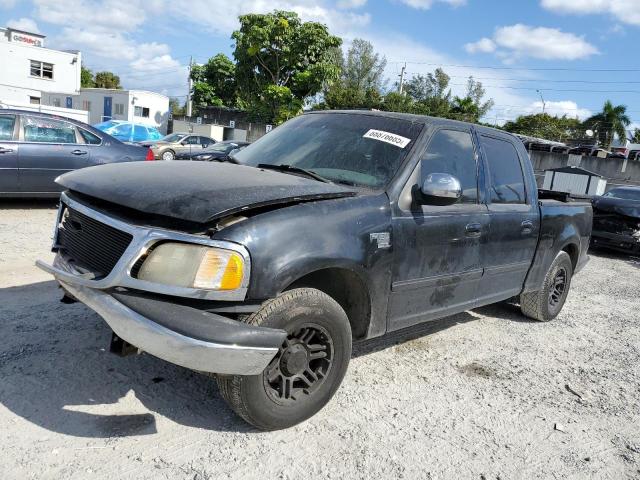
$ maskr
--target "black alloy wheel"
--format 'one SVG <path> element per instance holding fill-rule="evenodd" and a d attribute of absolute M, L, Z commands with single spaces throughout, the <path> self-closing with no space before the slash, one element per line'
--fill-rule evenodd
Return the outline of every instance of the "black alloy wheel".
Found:
<path fill-rule="evenodd" d="M 333 342 L 327 330 L 316 324 L 306 324 L 287 337 L 276 356 L 265 370 L 263 376 L 266 391 L 272 400 L 278 403 L 285 403 L 300 401 L 304 401 L 304 397 L 313 395 L 323 383 L 332 368 L 333 354 Z"/>

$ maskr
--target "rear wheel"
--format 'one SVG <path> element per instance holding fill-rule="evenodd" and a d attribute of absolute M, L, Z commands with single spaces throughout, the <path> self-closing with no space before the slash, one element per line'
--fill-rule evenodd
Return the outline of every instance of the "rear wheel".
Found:
<path fill-rule="evenodd" d="M 252 376 L 218 375 L 217 380 L 222 396 L 239 416 L 256 427 L 265 430 L 274 430 L 290 427 L 307 419 L 319 411 L 331 398 L 339 386 L 346 372 L 351 354 L 351 331 L 348 319 L 344 311 L 337 302 L 327 295 L 315 289 L 303 288 L 289 291 L 266 303 L 256 312 L 245 320 L 251 324 L 284 329 L 288 335 L 274 358 L 261 374 Z"/>
<path fill-rule="evenodd" d="M 560 313 L 566 300 L 570 287 L 573 270 L 571 259 L 567 252 L 560 251 L 552 263 L 545 277 L 542 287 L 539 291 L 531 292 L 520 295 L 520 304 L 522 313 L 531 318 L 541 321 L 549 321 L 553 319 Z"/>

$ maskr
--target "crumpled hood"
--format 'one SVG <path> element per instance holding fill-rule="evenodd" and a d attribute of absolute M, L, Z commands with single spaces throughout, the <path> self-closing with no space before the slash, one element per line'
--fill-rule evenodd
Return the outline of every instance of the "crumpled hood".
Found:
<path fill-rule="evenodd" d="M 593 208 L 601 211 L 608 212 L 635 218 L 640 220 L 640 201 L 623 199 L 611 197 L 596 197 L 593 201 Z"/>
<path fill-rule="evenodd" d="M 252 208 L 309 200 L 337 198 L 356 195 L 354 189 L 289 174 L 227 163 L 173 162 L 131 162 L 109 164 L 81 169 L 63 175 L 55 181 L 67 189 L 142 212 L 171 217 L 192 222 L 203 223 Z"/>

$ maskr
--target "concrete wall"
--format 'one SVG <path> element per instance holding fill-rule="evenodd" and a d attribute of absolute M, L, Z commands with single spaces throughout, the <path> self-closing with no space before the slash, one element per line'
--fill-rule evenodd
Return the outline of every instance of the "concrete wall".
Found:
<path fill-rule="evenodd" d="M 598 174 L 606 178 L 608 183 L 607 190 L 618 185 L 640 185 L 640 161 L 630 161 L 625 159 L 589 157 L 538 151 L 530 151 L 530 158 L 535 171 L 539 186 L 542 186 L 545 170 L 571 165 L 580 167 Z"/>
<path fill-rule="evenodd" d="M 30 103 L 30 97 L 41 98 L 41 92 L 47 92 L 56 91 L 70 94 L 77 93 L 80 87 L 80 71 L 81 57 L 80 53 L 72 53 L 48 49 L 41 47 L 26 45 L 5 40 L 0 40 L 0 101 L 7 102 Z M 53 79 L 36 77 L 31 75 L 30 66 L 32 60 L 53 64 Z"/>

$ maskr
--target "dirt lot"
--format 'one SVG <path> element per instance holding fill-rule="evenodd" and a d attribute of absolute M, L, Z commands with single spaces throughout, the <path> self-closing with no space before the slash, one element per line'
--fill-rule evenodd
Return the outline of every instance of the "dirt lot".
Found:
<path fill-rule="evenodd" d="M 528 321 L 512 306 L 493 306 L 466 313 L 357 347 L 343 386 L 326 409 L 303 425 L 281 432 L 263 433 L 252 430 L 228 410 L 211 379 L 146 355 L 118 358 L 106 352 L 110 332 L 103 320 L 82 305 L 63 305 L 55 283 L 32 265 L 36 258 L 47 258 L 55 210 L 53 202 L 3 202 L 0 212 L 0 479 L 51 478 L 181 478 L 198 480 L 218 478 L 341 478 L 512 479 L 516 478 L 603 479 L 640 478 L 640 260 L 598 253 L 576 279 L 564 312 L 549 325 Z"/>

